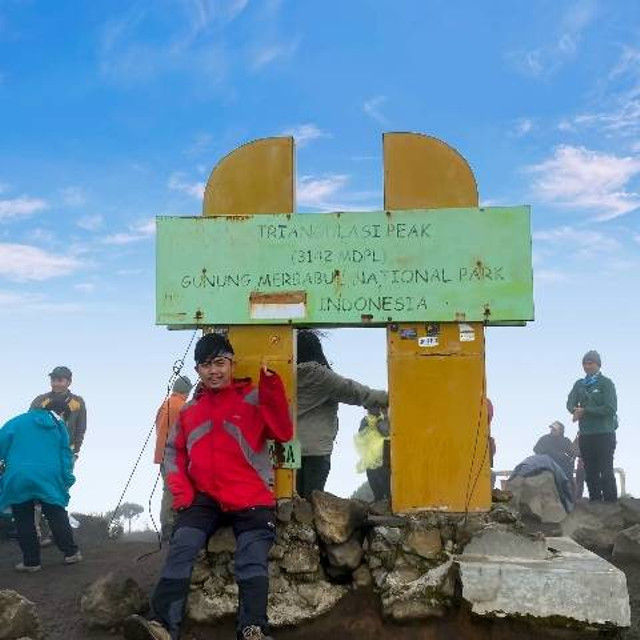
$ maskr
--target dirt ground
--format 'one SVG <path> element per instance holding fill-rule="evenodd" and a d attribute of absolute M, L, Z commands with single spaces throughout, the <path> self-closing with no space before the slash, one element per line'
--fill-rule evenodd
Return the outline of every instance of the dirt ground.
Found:
<path fill-rule="evenodd" d="M 48 640 L 104 640 L 115 637 L 112 633 L 89 630 L 82 626 L 79 608 L 80 595 L 91 582 L 110 571 L 135 579 L 143 589 L 150 591 L 156 579 L 164 557 L 164 550 L 137 561 L 141 555 L 158 548 L 154 543 L 136 541 L 122 542 L 109 541 L 95 548 L 83 548 L 85 562 L 71 566 L 63 566 L 61 556 L 55 548 L 43 549 L 43 571 L 35 574 L 16 574 L 11 567 L 21 559 L 16 543 L 0 543 L 0 588 L 12 588 L 36 603 Z M 588 634 L 577 635 L 573 632 L 547 632 L 535 627 L 503 620 L 494 621 L 475 618 L 464 611 L 421 625 L 401 626 L 385 624 L 380 615 L 376 597 L 369 591 L 359 591 L 345 597 L 333 611 L 301 628 L 277 630 L 277 640 L 324 640 L 331 637 L 338 637 L 342 640 L 370 639 L 393 640 L 503 640 L 514 638 L 521 640 L 543 640 L 548 637 L 564 639 L 596 637 Z M 640 563 L 620 565 L 627 575 L 631 596 L 634 627 L 620 636 L 600 634 L 598 637 L 621 637 L 625 640 L 640 640 Z M 189 628 L 183 635 L 184 640 L 234 639 L 232 620 L 213 628 Z"/>

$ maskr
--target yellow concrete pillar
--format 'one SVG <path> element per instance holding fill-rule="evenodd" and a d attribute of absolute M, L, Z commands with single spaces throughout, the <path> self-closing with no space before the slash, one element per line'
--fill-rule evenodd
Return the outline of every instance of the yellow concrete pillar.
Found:
<path fill-rule="evenodd" d="M 292 137 L 275 137 L 257 140 L 239 147 L 221 160 L 213 170 L 206 185 L 203 204 L 203 216 L 229 215 L 234 216 L 275 213 L 293 213 L 295 206 L 294 142 Z M 269 366 L 282 377 L 292 408 L 292 415 L 295 424 L 296 372 L 294 350 L 293 330 L 291 326 L 233 326 L 229 328 L 229 336 L 236 353 L 236 371 L 238 376 L 249 376 L 257 380 L 261 359 L 265 358 Z M 277 498 L 291 498 L 294 493 L 294 471 L 289 469 L 276 469 L 275 478 L 276 482 L 275 491 Z"/>
<path fill-rule="evenodd" d="M 387 328 L 389 385 L 392 429 L 392 508 L 398 513 L 424 509 L 457 512 L 489 510 L 491 502 L 484 355 L 484 333 L 482 323 L 465 323 L 461 316 L 459 322 L 434 324 L 422 323 L 392 325 Z M 384 205 L 386 210 L 467 207 L 479 206 L 475 179 L 467 161 L 453 149 L 438 139 L 414 133 L 390 133 L 383 136 L 384 172 Z"/>

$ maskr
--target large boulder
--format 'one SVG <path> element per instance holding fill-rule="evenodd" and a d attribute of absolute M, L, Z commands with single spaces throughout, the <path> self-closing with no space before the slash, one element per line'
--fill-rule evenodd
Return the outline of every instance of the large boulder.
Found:
<path fill-rule="evenodd" d="M 356 529 L 363 525 L 367 516 L 366 504 L 358 501 L 343 499 L 326 492 L 314 491 L 312 495 L 312 500 L 315 522 L 318 533 L 325 543 L 340 544 L 348 541 Z"/>
<path fill-rule="evenodd" d="M 602 555 L 609 555 L 612 551 L 618 533 L 627 527 L 624 509 L 619 503 L 611 503 L 579 501 L 575 508 L 560 525 L 563 535 L 570 537 L 583 546 Z"/>
<path fill-rule="evenodd" d="M 537 475 L 528 477 L 517 476 L 507 481 L 507 488 L 513 495 L 513 502 L 523 518 L 529 518 L 542 523 L 558 523 L 565 519 L 567 513 L 560 499 L 553 474 L 547 470 Z"/>
<path fill-rule="evenodd" d="M 117 576 L 112 572 L 94 581 L 81 596 L 80 606 L 82 618 L 85 625 L 90 628 L 114 629 L 120 626 L 127 617 L 134 614 L 143 614 L 148 608 L 148 597 L 133 578 L 124 578 Z"/>
<path fill-rule="evenodd" d="M 640 560 L 640 523 L 633 526 L 618 533 L 615 539 L 613 551 L 613 557 L 617 559 L 627 559 Z"/>
<path fill-rule="evenodd" d="M 28 600 L 14 590 L 4 589 L 0 591 L 0 640 L 14 640 L 26 636 L 36 639 L 42 638 L 42 634 L 40 620 L 34 603 Z"/>

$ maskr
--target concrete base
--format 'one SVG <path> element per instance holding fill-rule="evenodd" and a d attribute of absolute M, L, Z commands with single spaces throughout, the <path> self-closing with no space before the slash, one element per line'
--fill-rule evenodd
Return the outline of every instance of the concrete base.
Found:
<path fill-rule="evenodd" d="M 540 558 L 538 548 L 534 552 L 516 555 L 498 554 L 485 555 L 472 548 L 458 557 L 463 591 L 463 598 L 471 604 L 473 613 L 489 616 L 530 616 L 558 621 L 569 620 L 594 625 L 625 627 L 630 625 L 629 597 L 624 573 L 570 539 L 564 537 L 547 539 L 546 544 L 549 554 Z"/>

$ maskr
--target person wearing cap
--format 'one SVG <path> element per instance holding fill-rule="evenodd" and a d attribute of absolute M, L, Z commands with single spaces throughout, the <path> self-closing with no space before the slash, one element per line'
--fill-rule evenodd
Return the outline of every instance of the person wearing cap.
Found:
<path fill-rule="evenodd" d="M 51 391 L 37 396 L 32 402 L 29 408 L 46 408 L 55 399 L 62 399 L 69 409 L 69 416 L 67 423 L 70 445 L 75 455 L 79 454 L 85 435 L 87 424 L 86 406 L 83 398 L 72 393 L 69 388 L 72 382 L 72 372 L 67 366 L 56 366 L 49 375 L 51 387 Z"/>
<path fill-rule="evenodd" d="M 616 430 L 618 426 L 616 389 L 613 382 L 601 373 L 601 359 L 598 351 L 590 350 L 583 356 L 582 363 L 586 376 L 575 382 L 567 400 L 567 409 L 572 415 L 574 422 L 578 422 L 579 430 L 579 447 L 585 470 L 586 481 L 590 500 L 612 502 L 617 499 L 617 489 L 613 466 L 614 454 L 616 446 Z"/>
<path fill-rule="evenodd" d="M 171 507 L 172 497 L 167 485 L 165 467 L 163 463 L 165 452 L 165 448 L 170 428 L 175 422 L 181 409 L 184 405 L 193 386 L 189 378 L 185 376 L 178 376 L 173 385 L 171 393 L 160 406 L 157 412 L 155 421 L 156 433 L 156 444 L 154 454 L 154 463 L 161 465 L 161 472 L 163 480 L 163 489 L 160 514 L 160 525 L 163 539 L 168 539 L 173 521 L 173 512 Z"/>
<path fill-rule="evenodd" d="M 227 337 L 217 333 L 210 333 L 200 338 L 195 347 L 196 370 L 200 379 L 194 399 L 183 407 L 170 431 L 164 457 L 167 481 L 173 497 L 173 507 L 177 512 L 168 554 L 160 579 L 151 595 L 151 617 L 131 616 L 124 623 L 124 637 L 130 640 L 178 640 L 196 556 L 219 526 L 231 525 L 236 538 L 235 575 L 239 596 L 236 623 L 237 637 L 246 640 L 267 640 L 267 604 L 269 584 L 268 554 L 275 538 L 275 498 L 273 492 L 273 474 L 267 440 L 286 442 L 293 437 L 293 427 L 282 381 L 276 373 L 262 366 L 258 384 L 254 385 L 251 379 L 234 379 L 234 351 Z"/>
<path fill-rule="evenodd" d="M 570 482 L 573 478 L 573 468 L 574 454 L 573 445 L 570 439 L 565 436 L 565 427 L 560 421 L 554 421 L 549 427 L 550 432 L 539 439 L 533 449 L 535 454 L 542 455 L 547 455 L 553 459 L 562 469 Z"/>
<path fill-rule="evenodd" d="M 64 420 L 69 410 L 63 398 L 54 398 L 46 409 L 35 408 L 8 421 L 0 430 L 0 460 L 4 460 L 5 470 L 0 477 L 0 513 L 10 506 L 15 521 L 19 544 L 24 560 L 15 566 L 16 571 L 31 573 L 41 571 L 40 549 L 34 518 L 36 502 L 40 503 L 52 533 L 55 544 L 64 555 L 64 564 L 76 564 L 82 557 L 75 543 L 66 508 L 69 501 L 69 489 L 75 481 L 73 474 L 73 458 L 69 444 L 68 432 Z"/>

